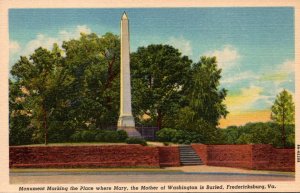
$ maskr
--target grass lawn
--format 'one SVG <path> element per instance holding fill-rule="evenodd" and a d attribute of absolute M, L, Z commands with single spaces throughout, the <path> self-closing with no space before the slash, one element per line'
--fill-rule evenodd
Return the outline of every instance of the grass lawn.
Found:
<path fill-rule="evenodd" d="M 28 147 L 35 146 L 82 146 L 99 145 L 126 145 L 126 143 L 117 143 L 101 142 L 79 142 L 75 143 L 69 142 L 71 143 L 68 142 L 64 143 L 48 143 L 47 145 L 43 144 L 36 144 L 22 145 L 19 146 L 23 146 Z"/>
<path fill-rule="evenodd" d="M 101 142 L 78 142 L 74 143 L 70 142 L 71 143 L 68 142 L 64 143 L 48 143 L 47 145 L 43 144 L 37 144 L 21 145 L 18 146 L 22 146 L 26 147 L 43 146 L 88 146 L 95 145 L 93 146 L 102 145 L 129 145 L 131 144 L 123 143 L 119 143 Z M 161 142 L 159 142 L 147 141 L 148 146 L 163 146 L 165 145 Z M 170 143 L 169 146 L 178 146 L 178 144 L 174 144 Z"/>

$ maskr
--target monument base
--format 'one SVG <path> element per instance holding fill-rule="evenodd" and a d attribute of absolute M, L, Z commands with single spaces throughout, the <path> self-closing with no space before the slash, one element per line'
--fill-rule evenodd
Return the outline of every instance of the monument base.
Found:
<path fill-rule="evenodd" d="M 123 130 L 127 132 L 129 138 L 130 137 L 142 138 L 141 134 L 135 129 L 135 122 L 133 116 L 120 116 L 118 122 L 118 130 Z"/>
<path fill-rule="evenodd" d="M 128 135 L 128 137 L 141 138 L 142 138 L 141 134 L 134 128 L 136 127 L 118 127 L 117 131 L 118 130 L 122 130 L 126 131 L 126 132 Z"/>

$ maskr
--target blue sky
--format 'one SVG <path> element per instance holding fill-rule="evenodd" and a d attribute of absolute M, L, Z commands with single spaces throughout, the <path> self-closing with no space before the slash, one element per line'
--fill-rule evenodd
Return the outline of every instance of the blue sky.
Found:
<path fill-rule="evenodd" d="M 276 8 L 194 8 L 126 9 L 10 9 L 9 14 L 10 60 L 10 66 L 17 60 L 20 55 L 29 55 L 36 47 L 42 46 L 51 49 L 52 43 L 79 37 L 80 32 L 88 33 L 93 32 L 99 35 L 109 32 L 119 34 L 120 26 L 120 20 L 123 10 L 127 12 L 130 21 L 131 51 L 135 51 L 140 46 L 146 46 L 153 43 L 169 44 L 179 49 L 183 54 L 187 55 L 196 63 L 202 55 L 216 56 L 223 71 L 221 86 L 229 90 L 229 95 L 226 101 L 231 114 L 269 110 L 277 94 L 283 89 L 288 89 L 293 95 L 295 91 L 294 64 L 294 9 L 287 7 L 278 7 Z"/>

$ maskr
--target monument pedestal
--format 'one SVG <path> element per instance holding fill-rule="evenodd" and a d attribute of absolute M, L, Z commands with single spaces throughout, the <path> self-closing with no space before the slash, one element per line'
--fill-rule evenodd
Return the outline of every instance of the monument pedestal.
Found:
<path fill-rule="evenodd" d="M 117 131 L 118 130 L 123 130 L 127 132 L 128 137 L 141 138 L 142 138 L 141 134 L 134 128 L 136 127 L 118 127 Z"/>
<path fill-rule="evenodd" d="M 122 115 L 124 116 L 121 115 L 118 120 L 118 127 L 135 127 L 135 122 L 133 116 L 129 115 L 130 116 L 126 116 Z"/>
<path fill-rule="evenodd" d="M 133 116 L 120 116 L 118 122 L 118 130 L 122 130 L 126 131 L 129 137 L 131 137 L 142 138 L 141 134 L 135 129 L 135 124 Z"/>

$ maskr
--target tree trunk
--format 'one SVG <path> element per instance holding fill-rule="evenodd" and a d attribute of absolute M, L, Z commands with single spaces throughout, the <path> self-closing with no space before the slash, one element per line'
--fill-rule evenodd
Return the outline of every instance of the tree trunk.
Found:
<path fill-rule="evenodd" d="M 286 143 L 285 128 L 285 111 L 283 107 L 282 120 L 282 141 L 284 149 L 286 147 Z"/>
<path fill-rule="evenodd" d="M 283 147 L 286 148 L 286 141 L 285 128 L 285 124 L 283 124 L 282 127 L 282 137 Z"/>
<path fill-rule="evenodd" d="M 157 120 L 157 124 L 158 130 L 160 130 L 162 126 L 162 120 L 163 116 L 160 110 L 158 110 Z"/>
<path fill-rule="evenodd" d="M 43 123 L 44 121 L 44 133 L 45 131 L 44 135 L 45 141 L 44 142 L 46 146 L 48 143 L 48 136 L 47 121 L 47 112 L 46 112 L 44 104 L 43 105 L 43 112 L 44 116 L 43 119 L 44 117 Z"/>

